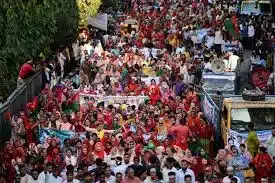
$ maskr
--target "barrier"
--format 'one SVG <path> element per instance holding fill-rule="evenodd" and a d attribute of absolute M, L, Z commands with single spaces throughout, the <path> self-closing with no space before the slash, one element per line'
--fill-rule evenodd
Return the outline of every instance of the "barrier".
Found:
<path fill-rule="evenodd" d="M 24 84 L 18 88 L 8 97 L 7 101 L 0 106 L 0 139 L 7 140 L 10 138 L 10 134 L 11 128 L 10 130 L 10 125 L 6 118 L 7 113 L 13 114 L 17 114 L 20 110 L 24 109 L 25 106 L 28 102 L 32 101 L 34 96 L 38 96 L 42 88 L 42 77 L 41 72 L 38 72 L 27 80 L 26 80 Z"/>

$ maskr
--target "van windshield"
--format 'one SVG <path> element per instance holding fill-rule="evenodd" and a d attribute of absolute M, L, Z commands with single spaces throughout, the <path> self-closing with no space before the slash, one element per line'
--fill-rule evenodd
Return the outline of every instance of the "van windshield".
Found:
<path fill-rule="evenodd" d="M 275 117 L 275 109 L 269 108 L 251 108 L 247 109 L 232 109 L 231 112 L 231 129 L 238 132 L 246 132 L 248 131 L 247 127 L 249 122 L 253 122 L 255 126 L 255 130 L 257 131 L 264 130 L 270 130 L 275 123 L 274 121 Z"/>

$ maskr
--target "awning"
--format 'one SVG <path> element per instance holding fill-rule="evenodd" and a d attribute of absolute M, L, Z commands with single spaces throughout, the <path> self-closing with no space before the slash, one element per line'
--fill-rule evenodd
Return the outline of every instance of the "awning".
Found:
<path fill-rule="evenodd" d="M 108 17 L 109 16 L 105 13 L 103 14 L 97 14 L 97 15 L 93 17 L 89 17 L 88 20 L 88 24 L 96 28 L 107 31 Z"/>

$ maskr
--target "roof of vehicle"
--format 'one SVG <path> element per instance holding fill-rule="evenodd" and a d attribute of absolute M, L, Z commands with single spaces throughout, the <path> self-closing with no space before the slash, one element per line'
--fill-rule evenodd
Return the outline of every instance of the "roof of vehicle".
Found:
<path fill-rule="evenodd" d="M 245 0 L 241 2 L 244 3 L 257 3 L 255 2 L 262 3 L 271 3 L 271 0 L 259 0 L 261 1 L 253 0 Z"/>
<path fill-rule="evenodd" d="M 235 97 L 225 98 L 224 101 L 223 100 L 225 106 L 229 109 L 248 108 L 275 108 L 275 96 L 266 96 L 266 99 L 263 101 L 249 101 L 245 100 L 241 97 Z"/>

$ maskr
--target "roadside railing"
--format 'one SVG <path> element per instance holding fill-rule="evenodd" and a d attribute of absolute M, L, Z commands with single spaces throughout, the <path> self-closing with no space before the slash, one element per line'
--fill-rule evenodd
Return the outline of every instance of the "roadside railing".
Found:
<path fill-rule="evenodd" d="M 7 114 L 9 113 L 12 115 L 17 114 L 21 111 L 20 110 L 24 109 L 26 104 L 31 101 L 32 101 L 34 96 L 38 96 L 41 91 L 42 87 L 42 77 L 41 72 L 38 72 L 30 78 L 25 81 L 23 85 L 16 89 L 15 90 L 8 98 L 5 103 L 3 103 L 0 107 L 0 140 L 1 140 L 9 138 L 6 134 L 8 133 L 7 130 L 11 131 L 9 125 L 6 120 Z"/>

